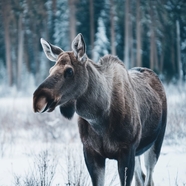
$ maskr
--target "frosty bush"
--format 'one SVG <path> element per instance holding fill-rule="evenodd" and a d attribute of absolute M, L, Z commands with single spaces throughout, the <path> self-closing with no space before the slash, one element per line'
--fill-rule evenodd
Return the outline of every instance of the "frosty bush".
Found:
<path fill-rule="evenodd" d="M 40 152 L 39 154 L 34 156 L 34 164 L 33 168 L 31 167 L 29 172 L 25 174 L 25 176 L 14 175 L 14 184 L 17 186 L 52 186 L 52 182 L 55 175 L 56 168 L 58 163 L 56 158 L 52 157 L 51 153 L 47 150 Z"/>
<path fill-rule="evenodd" d="M 84 160 L 83 158 L 81 145 L 77 145 L 79 146 L 72 146 L 66 147 L 65 152 L 65 161 L 66 163 L 62 166 L 65 183 L 66 186 L 89 186 L 90 184 L 90 178 L 88 174 L 88 172 L 85 166 Z"/>

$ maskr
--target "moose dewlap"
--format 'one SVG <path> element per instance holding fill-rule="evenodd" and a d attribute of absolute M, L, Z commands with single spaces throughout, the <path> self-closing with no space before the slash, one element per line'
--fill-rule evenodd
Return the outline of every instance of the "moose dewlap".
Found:
<path fill-rule="evenodd" d="M 78 123 L 80 136 L 82 141 L 85 161 L 94 186 L 104 186 L 105 162 L 105 158 L 115 159 L 118 163 L 118 170 L 121 186 L 130 186 L 134 173 L 137 186 L 143 185 L 148 186 L 153 185 L 152 175 L 154 167 L 159 157 L 166 127 L 167 109 L 166 96 L 161 82 L 157 76 L 152 70 L 145 68 L 134 68 L 127 71 L 123 63 L 116 57 L 111 55 L 107 55 L 101 58 L 97 64 L 87 57 L 85 43 L 82 35 L 78 34 L 72 43 L 72 51 L 64 51 L 60 48 L 49 43 L 43 39 L 40 40 L 44 51 L 48 59 L 55 62 L 54 66 L 50 70 L 49 76 L 46 79 L 35 91 L 33 97 L 33 107 L 35 112 L 50 112 L 54 110 L 56 106 L 60 107 L 61 114 L 65 117 L 71 119 L 75 111 L 79 116 Z M 140 155 L 144 153 L 147 176 L 142 172 L 140 162 Z"/>

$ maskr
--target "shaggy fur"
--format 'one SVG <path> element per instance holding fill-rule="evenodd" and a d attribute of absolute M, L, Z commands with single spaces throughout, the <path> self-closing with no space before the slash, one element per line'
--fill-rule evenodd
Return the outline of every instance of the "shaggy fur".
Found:
<path fill-rule="evenodd" d="M 85 51 L 85 45 L 82 35 L 78 35 L 73 42 L 73 52 L 65 52 L 61 50 L 60 54 L 58 53 L 55 64 L 50 71 L 50 75 L 38 88 L 34 94 L 34 111 L 52 111 L 58 105 L 60 105 L 60 111 L 66 118 L 71 118 L 75 111 L 79 116 L 78 123 L 80 136 L 83 144 L 85 161 L 92 180 L 93 186 L 104 186 L 105 158 L 116 159 L 118 162 L 118 169 L 121 185 L 129 186 L 132 180 L 135 164 L 135 157 L 145 153 L 145 159 L 147 171 L 147 177 L 141 170 L 139 157 L 137 160 L 137 166 L 135 170 L 136 182 L 137 186 L 144 185 L 153 185 L 152 173 L 159 156 L 165 131 L 166 124 L 167 110 L 166 96 L 162 85 L 158 77 L 152 70 L 145 68 L 134 68 L 127 71 L 123 63 L 116 57 L 111 55 L 107 55 L 101 58 L 97 64 L 87 58 Z M 55 60 L 56 54 L 50 53 L 56 50 L 51 48 L 56 47 L 43 40 L 43 47 L 48 58 Z M 69 67 L 73 73 L 73 76 L 64 76 Z M 59 48 L 56 49 L 59 53 Z"/>

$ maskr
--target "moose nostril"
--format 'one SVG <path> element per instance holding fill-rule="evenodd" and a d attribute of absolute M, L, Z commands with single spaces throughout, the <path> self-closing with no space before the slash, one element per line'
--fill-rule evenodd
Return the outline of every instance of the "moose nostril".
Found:
<path fill-rule="evenodd" d="M 40 98 L 40 100 L 38 104 L 38 107 L 42 113 L 42 109 L 43 111 L 44 109 L 45 108 L 47 104 L 46 99 L 47 98 L 44 97 Z"/>
<path fill-rule="evenodd" d="M 47 101 L 46 97 L 43 96 L 38 98 L 34 101 L 34 111 L 37 112 L 43 112 L 45 109 L 47 105 Z"/>

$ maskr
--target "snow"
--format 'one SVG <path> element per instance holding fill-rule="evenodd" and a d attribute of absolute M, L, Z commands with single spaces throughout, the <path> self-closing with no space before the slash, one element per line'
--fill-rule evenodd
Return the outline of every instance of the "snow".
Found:
<path fill-rule="evenodd" d="M 165 146 L 163 147 L 162 152 L 154 172 L 154 179 L 157 186 L 168 185 L 172 185 L 170 186 L 177 185 L 182 185 L 186 184 L 186 178 L 185 180 L 186 170 L 186 144 L 182 145 L 176 146 Z"/>
<path fill-rule="evenodd" d="M 77 144 L 66 144 L 66 146 L 58 144 L 50 144 L 41 144 L 43 143 L 38 144 L 32 143 L 34 144 L 25 144 L 17 145 L 16 149 L 13 154 L 9 157 L 2 157 L 0 160 L 0 185 L 7 186 L 14 185 L 15 176 L 22 177 L 23 178 L 33 171 L 35 158 L 39 153 L 44 152 L 40 149 L 47 149 L 51 153 L 53 153 L 51 157 L 55 157 L 57 152 L 57 158 L 55 159 L 58 164 L 56 169 L 56 173 L 52 183 L 52 185 L 64 185 L 67 181 L 67 176 L 68 175 L 64 176 L 65 172 L 67 173 L 67 162 L 65 158 L 67 150 L 67 148 L 76 149 L 74 153 L 74 157 L 70 157 L 76 162 L 76 167 L 81 165 L 78 165 L 79 161 L 78 156 L 83 160 L 82 151 L 81 145 Z M 177 185 L 182 185 L 186 184 L 185 176 L 186 174 L 186 148 L 185 143 L 184 145 L 174 146 L 170 146 L 164 145 L 158 162 L 155 168 L 154 175 L 154 181 L 156 186 L 161 186 L 168 185 L 172 186 Z M 114 181 L 115 185 L 119 183 L 117 172 L 117 166 L 116 161 L 111 160 L 107 160 L 106 178 L 105 179 L 107 184 L 106 185 L 110 183 L 112 179 L 116 177 Z M 83 168 L 87 175 L 87 172 L 85 166 L 83 164 Z M 76 178 L 71 178 L 72 180 Z M 84 160 L 82 163 L 84 164 Z M 133 181 L 133 185 L 135 185 Z"/>
<path fill-rule="evenodd" d="M 22 183 L 27 179 L 27 181 L 33 177 L 41 180 L 40 170 L 44 159 L 46 160 L 48 167 L 46 174 L 49 180 L 53 171 L 54 175 L 51 186 L 60 186 L 64 185 L 70 181 L 74 183 L 78 182 L 80 178 L 82 182 L 87 181 L 87 185 L 91 185 L 90 180 L 84 161 L 82 150 L 82 146 L 79 138 L 77 126 L 77 116 L 74 117 L 71 122 L 63 118 L 60 114 L 58 109 L 49 114 L 34 114 L 32 107 L 32 97 L 13 97 L 6 97 L 0 98 L 0 186 L 14 186 L 16 181 Z M 173 92 L 169 91 L 168 93 L 169 113 L 168 117 L 172 120 L 179 121 L 183 124 L 174 126 L 179 127 L 180 126 L 183 133 L 182 138 L 174 134 L 174 139 L 168 137 L 175 131 L 171 130 L 174 123 L 168 120 L 168 128 L 160 156 L 153 174 L 154 180 L 156 186 L 172 186 L 177 185 L 179 186 L 186 185 L 186 181 L 185 177 L 186 173 L 186 156 L 185 123 L 185 117 L 184 115 L 186 95 L 184 91 Z M 106 167 L 105 185 L 119 185 L 119 180 L 117 170 L 117 162 L 112 160 L 107 160 Z M 145 173 L 143 157 L 142 156 L 142 166 Z M 181 130 L 177 129 L 178 134 Z M 132 185 L 134 185 L 134 179 Z"/>

